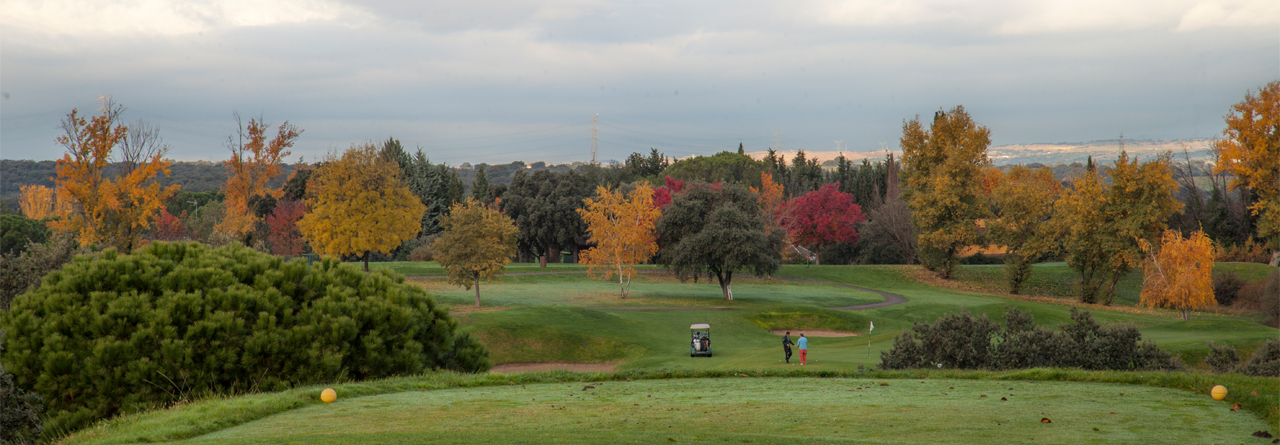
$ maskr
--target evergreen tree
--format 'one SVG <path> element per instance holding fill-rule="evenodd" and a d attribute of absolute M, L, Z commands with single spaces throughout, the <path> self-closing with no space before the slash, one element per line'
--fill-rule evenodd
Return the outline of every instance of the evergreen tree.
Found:
<path fill-rule="evenodd" d="M 489 183 L 485 165 L 481 163 L 477 168 L 476 176 L 473 181 L 471 188 L 471 196 L 480 202 L 485 202 L 489 191 Z"/>

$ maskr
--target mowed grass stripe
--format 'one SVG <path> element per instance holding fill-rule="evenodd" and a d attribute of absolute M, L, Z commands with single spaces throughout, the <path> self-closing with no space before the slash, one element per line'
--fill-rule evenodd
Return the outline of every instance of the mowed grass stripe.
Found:
<path fill-rule="evenodd" d="M 310 406 L 192 439 L 191 443 L 263 443 L 267 444 L 320 443 L 542 443 L 657 442 L 706 440 L 763 443 L 1090 443 L 1209 443 L 1247 440 L 1249 432 L 1267 427 L 1257 416 L 1229 411 L 1229 405 L 1184 391 L 1110 384 L 968 380 L 895 380 L 784 378 L 722 378 L 539 384 L 408 392 L 341 400 L 335 404 Z"/>

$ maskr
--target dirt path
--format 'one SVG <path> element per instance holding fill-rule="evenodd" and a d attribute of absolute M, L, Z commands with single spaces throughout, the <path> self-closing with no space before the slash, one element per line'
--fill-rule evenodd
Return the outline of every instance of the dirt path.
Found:
<path fill-rule="evenodd" d="M 499 373 L 508 374 L 545 371 L 560 370 L 587 372 L 611 372 L 615 371 L 620 362 L 600 363 L 579 363 L 557 362 L 521 362 L 517 363 L 506 363 L 493 366 L 489 371 L 491 373 Z"/>
<path fill-rule="evenodd" d="M 891 306 L 905 303 L 909 300 L 900 295 L 882 291 L 843 284 L 796 278 L 778 277 L 768 277 L 779 280 L 826 285 L 873 293 L 884 297 L 885 301 L 876 303 L 838 307 L 826 307 L 825 309 L 845 310 L 858 311 Z M 696 310 L 719 309 L 733 309 L 733 307 L 717 306 L 708 306 L 688 307 L 586 307 L 586 309 L 631 310 Z M 550 271 L 548 272 L 523 272 L 509 273 L 504 275 L 574 274 L 586 274 L 588 271 Z M 404 277 L 407 278 L 432 279 L 448 277 L 443 275 L 416 275 Z M 670 273 L 665 271 L 638 271 L 638 273 L 649 274 L 659 274 Z M 765 278 L 760 276 L 743 274 L 738 276 L 758 278 Z"/>

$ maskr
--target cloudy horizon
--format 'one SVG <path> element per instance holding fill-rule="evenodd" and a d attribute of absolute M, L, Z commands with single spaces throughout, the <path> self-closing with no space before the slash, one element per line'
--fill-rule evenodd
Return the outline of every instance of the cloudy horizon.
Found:
<path fill-rule="evenodd" d="M 1280 5 L 1273 1 L 1048 1 L 1044 2 L 908 0 L 888 2 L 818 0 L 780 3 L 710 2 L 689 4 L 575 0 L 528 3 L 499 0 L 460 3 L 312 0 L 131 1 L 85 5 L 77 1 L 0 0 L 0 158 L 45 160 L 60 157 L 58 121 L 73 108 L 92 112 L 104 94 L 126 107 L 125 121 L 143 120 L 158 125 L 174 160 L 224 160 L 226 137 L 236 131 L 232 112 L 278 124 L 286 120 L 305 130 L 288 161 L 313 160 L 356 143 L 397 138 L 408 148 L 420 147 L 435 161 L 449 164 L 589 161 L 591 117 L 596 114 L 601 160 L 618 159 L 652 147 L 678 158 L 736 148 L 759 152 L 780 142 L 785 149 L 865 151 L 896 147 L 903 120 L 960 105 L 992 130 L 993 145 L 1102 140 L 1203 138 L 1219 136 L 1229 107 L 1280 75 Z"/>

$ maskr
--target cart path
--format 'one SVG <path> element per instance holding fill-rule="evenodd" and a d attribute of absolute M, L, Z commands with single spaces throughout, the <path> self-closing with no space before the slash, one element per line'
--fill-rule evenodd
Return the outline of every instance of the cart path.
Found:
<path fill-rule="evenodd" d="M 743 274 L 741 276 L 757 278 L 769 278 L 786 281 L 825 285 L 838 287 L 873 293 L 885 298 L 883 302 L 860 305 L 856 305 L 837 307 L 825 307 L 824 309 L 859 311 L 885 307 L 906 303 L 908 299 L 898 294 L 855 286 L 807 279 L 783 277 L 762 277 L 757 275 Z M 736 307 L 720 306 L 670 306 L 666 307 L 585 307 L 585 309 L 606 310 L 699 310 L 732 309 Z M 547 272 L 517 272 L 503 274 L 508 275 L 576 274 L 585 274 L 589 271 L 549 271 Z M 433 279 L 447 278 L 447 275 L 406 275 L 405 278 Z M 671 272 L 663 271 L 648 270 L 636 272 L 643 274 L 666 274 Z"/>

